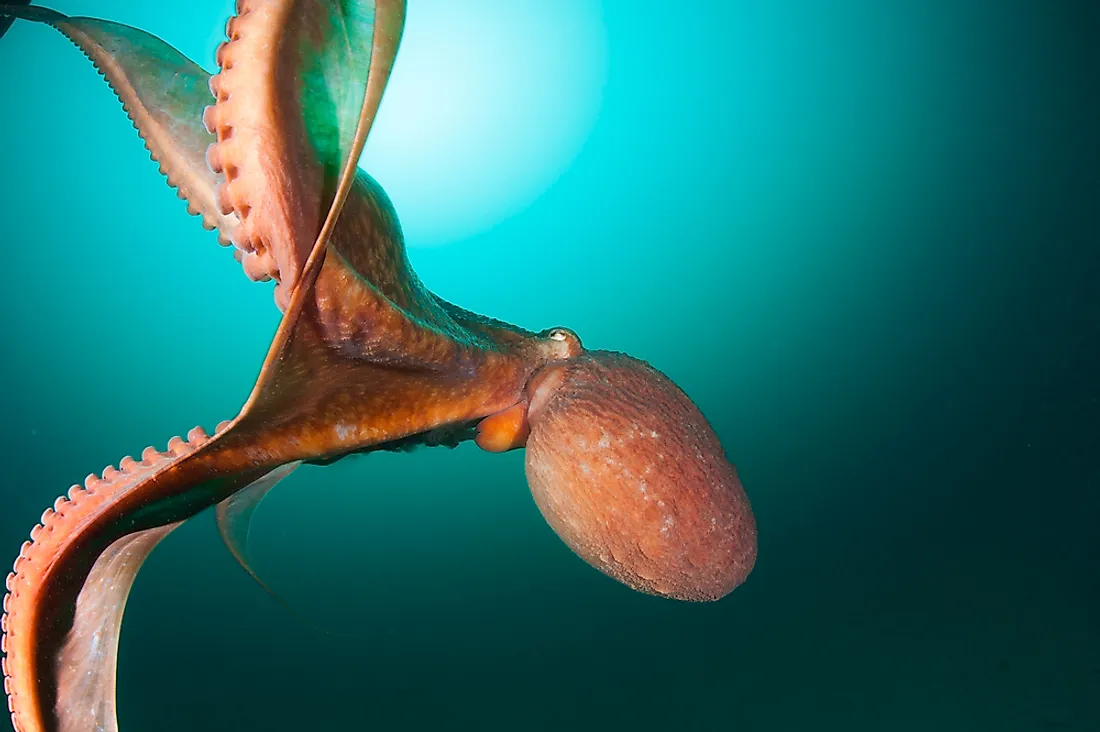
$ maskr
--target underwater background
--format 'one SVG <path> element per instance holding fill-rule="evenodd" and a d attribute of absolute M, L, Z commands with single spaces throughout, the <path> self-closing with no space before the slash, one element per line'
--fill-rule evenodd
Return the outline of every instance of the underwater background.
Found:
<path fill-rule="evenodd" d="M 639 595 L 601 575 L 572 554 L 543 521 L 525 485 L 522 452 L 491 456 L 473 446 L 370 456 L 300 470 L 261 505 L 251 537 L 257 569 L 310 623 L 291 616 L 235 566 L 207 511 L 174 533 L 150 556 L 129 600 L 119 656 L 119 718 L 122 731 L 357 729 L 598 730 L 1100 730 L 1100 6 L 1094 2 L 797 0 L 631 0 L 410 0 L 404 46 L 362 164 L 392 193 L 418 274 L 437 293 L 465 307 L 534 329 L 566 324 L 591 347 L 622 350 L 657 366 L 689 393 L 715 427 L 751 498 L 760 530 L 759 562 L 746 584 L 717 604 L 686 604 Z M 4 254 L 0 520 L 0 548 L 12 558 L 44 507 L 85 475 L 202 423 L 208 430 L 242 406 L 279 319 L 268 285 L 253 284 L 165 185 L 110 91 L 79 52 L 52 29 L 18 22 L 0 43 L 0 242 Z M 231 4 L 226 1 L 57 0 L 57 10 L 134 24 L 164 38 L 209 69 Z"/>

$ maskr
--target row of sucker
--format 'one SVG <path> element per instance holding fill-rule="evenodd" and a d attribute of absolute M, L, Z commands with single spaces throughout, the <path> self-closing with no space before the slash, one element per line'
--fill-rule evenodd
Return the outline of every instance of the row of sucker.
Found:
<path fill-rule="evenodd" d="M 238 48 L 251 29 L 250 16 L 253 10 L 250 0 L 238 0 L 236 7 L 237 15 L 228 20 L 226 26 L 226 41 L 219 45 L 215 57 L 220 71 L 210 78 L 210 90 L 216 102 L 204 110 L 203 121 L 207 130 L 217 138 L 207 149 L 207 165 L 220 177 L 215 192 L 216 203 L 224 214 L 234 213 L 240 221 L 229 238 L 237 249 L 235 255 L 249 278 L 256 281 L 280 280 L 279 266 L 271 248 L 257 229 L 256 218 L 248 216 L 251 211 L 249 182 L 242 174 L 242 167 L 248 165 L 247 152 L 239 146 L 234 137 L 234 94 L 256 81 L 248 72 L 235 69 Z"/>
<path fill-rule="evenodd" d="M 223 218 L 219 221 L 213 213 L 200 210 L 192 201 L 198 192 L 191 191 L 181 177 L 175 174 L 162 160 L 140 126 L 134 109 L 118 91 L 107 72 L 100 63 L 83 45 L 78 38 L 64 28 L 57 26 L 59 31 L 74 44 L 91 63 L 96 71 L 106 82 L 121 104 L 123 109 L 153 161 L 158 165 L 158 172 L 165 177 L 168 185 L 177 192 L 178 198 L 186 203 L 189 215 L 200 216 L 201 225 L 208 231 L 216 231 L 218 243 L 223 246 L 231 244 L 233 232 L 238 226 L 238 217 L 232 211 L 221 211 Z"/>
<path fill-rule="evenodd" d="M 4 682 L 3 686 L 15 732 L 30 732 L 30 728 L 23 725 L 20 718 L 18 694 L 8 656 L 9 645 L 16 636 L 20 594 L 33 579 L 27 577 L 28 570 L 38 564 L 48 565 L 54 553 L 63 546 L 68 530 L 94 513 L 96 509 L 117 497 L 120 493 L 166 467 L 174 461 L 194 451 L 211 439 L 203 428 L 197 427 L 187 433 L 186 439 L 177 436 L 168 441 L 165 452 L 147 446 L 139 461 L 128 455 L 115 466 L 106 466 L 101 475 L 89 474 L 82 484 L 73 484 L 66 494 L 58 497 L 51 508 L 47 508 L 23 545 L 6 580 L 0 620 L 0 651 L 5 655 L 0 661 Z M 217 425 L 216 434 L 230 426 L 228 420 Z"/>

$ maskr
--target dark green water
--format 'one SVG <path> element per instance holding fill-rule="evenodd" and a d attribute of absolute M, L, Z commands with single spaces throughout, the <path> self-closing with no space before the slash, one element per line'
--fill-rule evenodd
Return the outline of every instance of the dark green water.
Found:
<path fill-rule="evenodd" d="M 427 285 L 461 305 L 534 328 L 568 324 L 592 347 L 620 349 L 651 362 L 677 381 L 707 414 L 741 473 L 760 524 L 760 559 L 747 584 L 716 605 L 684 605 L 631 593 L 576 559 L 543 522 L 525 487 L 521 452 L 492 457 L 474 448 L 374 456 L 301 471 L 262 505 L 252 537 L 259 570 L 314 620 L 357 637 L 325 636 L 296 621 L 249 581 L 221 546 L 209 513 L 179 529 L 151 556 L 132 593 L 120 650 L 119 703 L 122 732 L 193 730 L 1073 730 L 1100 730 L 1100 59 L 1100 6 L 1089 2 L 701 0 L 602 2 L 606 60 L 597 115 L 582 147 L 549 189 L 487 230 L 427 246 L 411 238 L 411 259 Z M 12 558 L 44 507 L 83 475 L 190 428 L 232 416 L 246 396 L 278 318 L 268 286 L 252 284 L 165 187 L 112 96 L 80 54 L 51 30 L 17 24 L 0 44 L 0 240 L 6 257 L 0 307 L 6 318 L 0 409 L 6 479 L 0 494 L 0 547 Z M 155 31 L 209 67 L 228 3 L 68 0 L 57 9 L 118 20 Z M 433 215 L 430 201 L 398 209 L 411 231 Z M 429 12 L 410 0 L 408 39 Z M 544 12 L 550 0 L 514 0 L 521 12 Z M 505 164 L 485 149 L 485 165 Z"/>

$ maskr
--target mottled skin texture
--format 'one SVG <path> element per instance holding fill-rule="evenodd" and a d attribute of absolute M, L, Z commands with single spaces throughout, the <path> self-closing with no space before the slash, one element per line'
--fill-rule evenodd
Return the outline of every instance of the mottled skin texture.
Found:
<path fill-rule="evenodd" d="M 728 462 L 715 433 L 694 404 L 672 382 L 647 364 L 622 354 L 591 351 L 567 363 L 546 368 L 532 381 L 526 471 L 532 493 L 546 520 L 576 553 L 601 571 L 639 591 L 687 600 L 712 600 L 724 596 L 746 579 L 756 559 L 757 531 L 749 503 L 733 466 Z"/>
<path fill-rule="evenodd" d="M 239 414 L 208 435 L 200 428 L 86 479 L 42 515 L 7 579 L 1 620 L 4 685 L 16 732 L 117 731 L 114 681 L 119 628 L 129 589 L 144 558 L 177 524 L 214 505 L 231 550 L 244 561 L 223 523 L 250 514 L 233 500 L 260 496 L 301 461 L 326 464 L 350 453 L 438 444 L 474 437 L 486 451 L 505 451 L 527 445 L 527 474 L 536 501 L 553 528 L 585 561 L 638 590 L 686 600 L 718 599 L 743 580 L 755 558 L 756 534 L 746 497 L 712 430 L 688 398 L 659 373 L 632 358 L 585 350 L 573 332 L 558 328 L 536 334 L 468 311 L 439 299 L 418 281 L 407 260 L 396 214 L 380 186 L 355 167 L 396 54 L 405 17 L 404 0 L 239 0 L 213 77 L 162 40 L 127 26 L 18 4 L 0 5 L 0 13 L 51 24 L 74 42 L 105 76 L 170 185 L 235 254 L 250 278 L 276 280 L 275 300 L 284 313 L 254 387 Z"/>

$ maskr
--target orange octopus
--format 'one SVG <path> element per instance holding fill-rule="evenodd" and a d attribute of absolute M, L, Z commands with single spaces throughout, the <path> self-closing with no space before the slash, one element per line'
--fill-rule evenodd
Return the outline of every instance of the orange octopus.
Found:
<path fill-rule="evenodd" d="M 572 550 L 600 571 L 639 591 L 694 602 L 721 598 L 745 580 L 755 561 L 758 535 L 748 499 L 712 428 L 691 400 L 658 370 L 623 354 L 585 350 L 575 333 L 561 327 L 535 333 L 461 309 L 434 295 L 420 283 L 409 265 L 396 215 L 384 192 L 357 164 L 399 47 L 406 0 L 238 0 L 213 77 L 162 40 L 134 28 L 94 18 L 71 17 L 23 3 L 0 5 L 0 35 L 15 17 L 48 23 L 82 50 L 110 84 L 168 182 L 236 256 L 251 280 L 276 280 L 275 301 L 284 314 L 252 392 L 240 412 L 209 435 L 199 428 L 87 478 L 45 511 L 7 577 L 2 619 L 4 686 L 16 732 L 81 732 L 116 729 L 115 676 L 119 630 L 127 596 L 143 560 L 173 528 L 212 505 L 229 549 L 247 570 L 240 530 L 265 492 L 302 462 L 329 463 L 347 454 L 472 440 L 489 452 L 526 447 L 526 476 L 535 501 L 550 525 Z"/>

